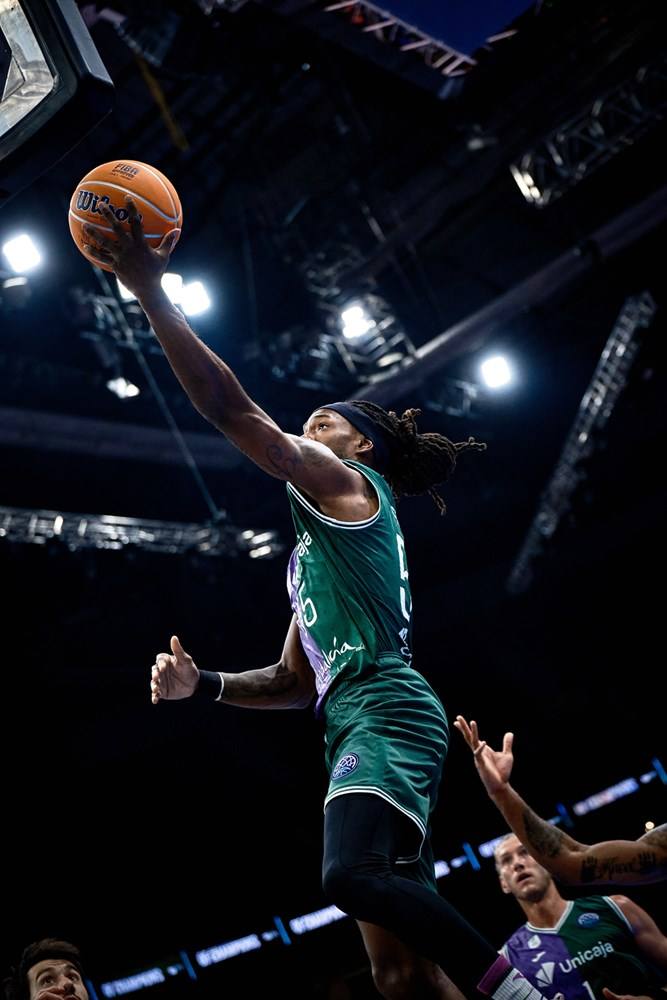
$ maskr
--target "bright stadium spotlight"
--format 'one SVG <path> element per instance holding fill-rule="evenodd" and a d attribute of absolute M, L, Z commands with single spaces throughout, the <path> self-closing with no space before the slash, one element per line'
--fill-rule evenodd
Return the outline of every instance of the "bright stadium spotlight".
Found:
<path fill-rule="evenodd" d="M 264 558 L 272 553 L 273 549 L 270 544 L 267 544 L 254 548 L 249 551 L 249 557 L 254 559 L 259 558 Z"/>
<path fill-rule="evenodd" d="M 18 274 L 24 274 L 32 270 L 40 264 L 42 258 L 40 253 L 29 235 L 22 234 L 5 242 L 2 247 L 3 253 L 13 271 Z"/>
<path fill-rule="evenodd" d="M 340 315 L 341 332 L 346 339 L 350 340 L 354 340 L 368 333 L 376 324 L 368 314 L 363 306 L 356 302 L 349 304 L 341 310 Z"/>
<path fill-rule="evenodd" d="M 160 283 L 173 304 L 180 304 L 183 285 L 183 280 L 181 275 L 174 273 L 168 272 L 163 275 Z M 133 292 L 126 288 L 116 276 L 117 285 L 121 300 L 125 302 L 135 301 L 136 297 Z"/>
<path fill-rule="evenodd" d="M 487 358 L 481 363 L 480 368 L 481 375 L 485 385 L 491 389 L 496 389 L 504 387 L 508 385 L 512 382 L 514 377 L 510 366 L 505 357 L 498 355 Z"/>
<path fill-rule="evenodd" d="M 162 287 L 173 304 L 180 304 L 183 292 L 183 279 L 181 275 L 176 273 L 167 272 L 163 276 L 161 280 Z"/>
<path fill-rule="evenodd" d="M 124 399 L 136 397 L 140 394 L 140 389 L 135 385 L 122 376 L 117 377 L 106 381 L 106 387 L 120 399 Z"/>
<path fill-rule="evenodd" d="M 182 286 L 180 301 L 179 305 L 186 316 L 193 316 L 198 315 L 206 311 L 210 307 L 211 302 L 205 287 L 201 281 L 196 280 Z"/>
<path fill-rule="evenodd" d="M 252 541 L 253 546 L 256 546 L 264 544 L 274 539 L 275 535 L 274 531 L 267 531 L 258 533 L 253 536 Z"/>

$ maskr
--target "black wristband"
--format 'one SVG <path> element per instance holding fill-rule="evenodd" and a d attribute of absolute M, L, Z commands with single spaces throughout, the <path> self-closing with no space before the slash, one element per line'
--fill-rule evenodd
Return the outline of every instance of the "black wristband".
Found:
<path fill-rule="evenodd" d="M 213 701 L 217 700 L 221 695 L 224 686 L 222 676 L 217 672 L 204 670 L 200 670 L 198 686 L 194 694 L 194 696 Z"/>

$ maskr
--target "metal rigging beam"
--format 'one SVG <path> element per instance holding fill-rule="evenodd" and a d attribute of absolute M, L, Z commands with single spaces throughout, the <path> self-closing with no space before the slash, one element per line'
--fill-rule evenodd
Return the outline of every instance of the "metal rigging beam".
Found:
<path fill-rule="evenodd" d="M 498 298 L 449 328 L 423 346 L 396 371 L 364 387 L 365 398 L 384 404 L 420 388 L 426 380 L 450 361 L 483 342 L 496 328 L 525 310 L 541 304 L 598 264 L 601 259 L 610 257 L 650 232 L 667 218 L 667 186 L 664 186 L 643 201 L 620 214 L 608 223 L 594 231 L 589 237 L 559 256 L 547 266 L 524 280 Z"/>

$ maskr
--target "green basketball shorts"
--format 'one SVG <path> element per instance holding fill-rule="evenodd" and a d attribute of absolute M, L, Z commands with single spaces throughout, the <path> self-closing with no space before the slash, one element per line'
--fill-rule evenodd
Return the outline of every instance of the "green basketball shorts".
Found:
<path fill-rule="evenodd" d="M 347 681 L 343 679 L 325 700 L 323 710 L 325 725 L 326 763 L 330 779 L 325 805 L 339 795 L 360 792 L 379 795 L 412 820 L 420 831 L 419 848 L 413 856 L 399 859 L 403 863 L 416 862 L 428 829 L 429 818 L 435 806 L 449 738 L 447 718 L 440 700 L 427 682 L 416 670 L 393 658 L 386 658 L 370 671 Z"/>

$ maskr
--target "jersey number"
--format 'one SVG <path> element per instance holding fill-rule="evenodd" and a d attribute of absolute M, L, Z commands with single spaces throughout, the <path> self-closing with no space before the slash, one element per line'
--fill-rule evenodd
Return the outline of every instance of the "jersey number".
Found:
<path fill-rule="evenodd" d="M 299 602 L 303 615 L 303 621 L 306 627 L 310 628 L 317 621 L 318 615 L 312 599 L 304 596 L 305 582 L 298 589 Z M 404 538 L 397 532 L 396 539 L 399 559 L 400 573 L 401 580 L 408 580 L 409 574 L 407 567 Z M 412 609 L 412 599 L 408 608 L 408 600 L 406 587 L 400 585 L 400 600 L 402 615 L 409 623 Z"/>
<path fill-rule="evenodd" d="M 405 551 L 405 544 L 402 535 L 397 533 L 396 538 L 399 560 L 401 580 L 407 580 L 409 576 Z M 401 585 L 400 590 L 400 594 L 401 608 L 403 616 L 407 621 L 410 621 L 412 606 L 412 601 L 410 598 L 410 608 L 407 607 L 407 593 L 406 588 Z"/>
<path fill-rule="evenodd" d="M 312 599 L 303 596 L 303 592 L 305 587 L 305 583 L 302 583 L 298 590 L 298 595 L 299 601 L 303 614 L 303 620 L 305 625 L 309 628 L 316 622 L 318 615 Z"/>

